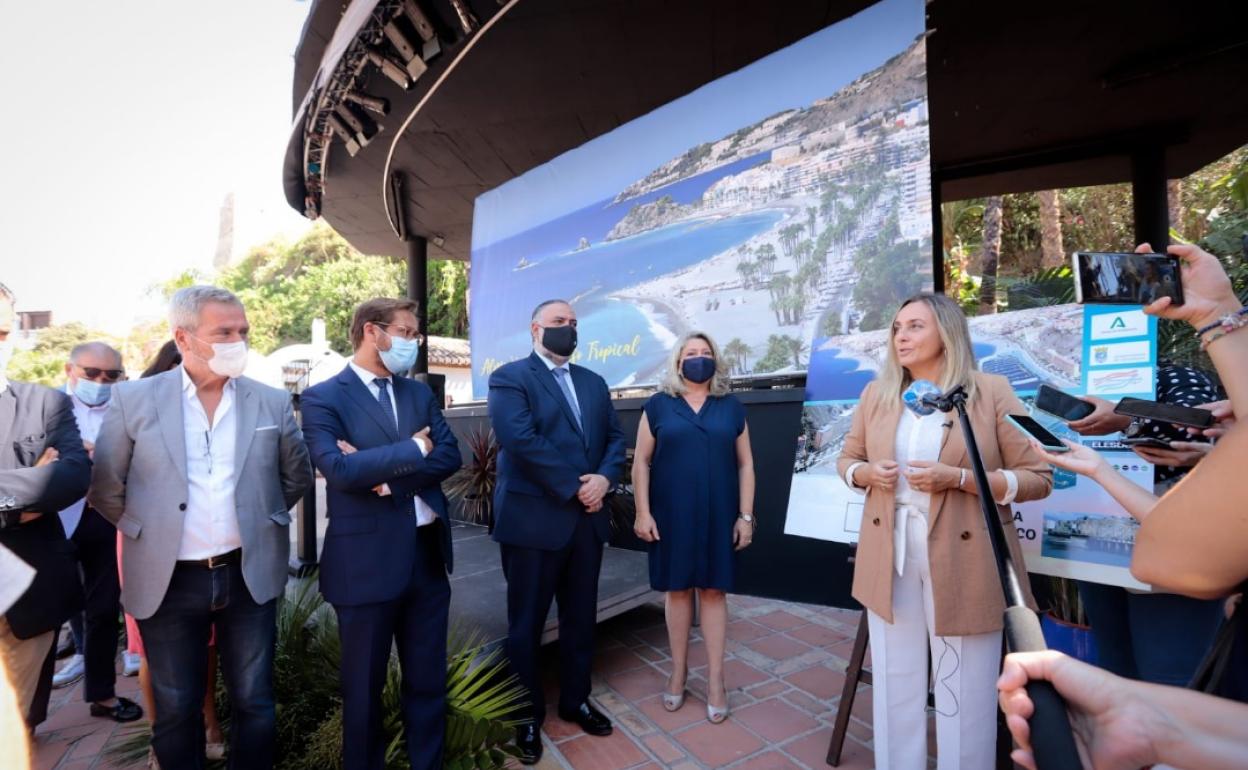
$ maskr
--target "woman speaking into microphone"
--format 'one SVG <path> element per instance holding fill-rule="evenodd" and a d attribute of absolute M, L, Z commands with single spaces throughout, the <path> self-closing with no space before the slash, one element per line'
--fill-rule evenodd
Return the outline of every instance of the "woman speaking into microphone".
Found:
<path fill-rule="evenodd" d="M 931 677 L 937 712 L 938 769 L 992 770 L 995 758 L 996 691 L 1005 603 L 978 495 L 989 494 L 997 505 L 1015 563 L 1023 564 L 1010 504 L 1047 497 L 1052 488 L 1052 469 L 1030 446 L 1025 436 L 1005 421 L 1005 415 L 1027 413 L 1004 377 L 977 372 L 967 321 L 957 304 L 945 296 L 922 293 L 905 301 L 893 319 L 887 356 L 878 378 L 863 390 L 837 469 L 851 488 L 866 494 L 851 593 L 868 612 L 873 678 L 874 747 L 876 767 L 898 770 L 923 770 L 927 767 L 926 706 L 929 685 L 927 648 L 931 650 Z M 946 391 L 961 385 L 968 395 L 967 409 L 988 475 L 990 490 L 978 490 L 963 437 L 952 413 L 940 413 L 922 404 L 921 395 Z"/>

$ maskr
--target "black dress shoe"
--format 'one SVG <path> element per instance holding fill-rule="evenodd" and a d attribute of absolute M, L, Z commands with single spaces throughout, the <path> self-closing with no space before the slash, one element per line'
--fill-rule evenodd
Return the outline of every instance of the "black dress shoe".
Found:
<path fill-rule="evenodd" d="M 598 736 L 610 735 L 613 731 L 611 723 L 607 717 L 592 706 L 587 701 L 581 703 L 574 711 L 570 712 L 560 709 L 559 714 L 560 719 L 577 724 L 588 734 Z"/>
<path fill-rule="evenodd" d="M 540 730 L 535 724 L 531 723 L 517 727 L 516 745 L 520 751 L 520 761 L 526 765 L 533 765 L 541 759 L 543 751 Z"/>
<path fill-rule="evenodd" d="M 114 705 L 106 706 L 95 703 L 90 703 L 89 712 L 91 716 L 107 718 L 120 723 L 136 721 L 143 716 L 142 708 L 133 701 L 123 697 L 117 697 Z"/>

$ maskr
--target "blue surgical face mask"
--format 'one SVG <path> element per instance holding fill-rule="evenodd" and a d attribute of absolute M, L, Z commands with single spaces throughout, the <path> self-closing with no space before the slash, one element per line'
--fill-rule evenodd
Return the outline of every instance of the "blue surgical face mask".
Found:
<path fill-rule="evenodd" d="M 923 416 L 929 415 L 936 411 L 934 408 L 921 403 L 921 398 L 926 395 L 939 395 L 941 391 L 936 385 L 926 380 L 915 380 L 902 395 L 903 401 L 916 415 Z"/>
<path fill-rule="evenodd" d="M 697 356 L 683 359 L 681 363 L 681 374 L 685 379 L 695 383 L 703 383 L 709 381 L 714 375 L 716 371 L 716 364 L 713 358 L 705 356 Z"/>
<path fill-rule="evenodd" d="M 111 384 L 99 383 L 89 379 L 79 378 L 74 388 L 74 394 L 80 401 L 89 406 L 101 406 L 107 402 L 111 394 Z"/>
<path fill-rule="evenodd" d="M 389 334 L 391 345 L 388 350 L 382 350 L 378 348 L 382 362 L 391 373 L 397 375 L 403 374 L 410 370 L 415 363 L 418 356 L 420 345 L 420 340 L 409 340 Z"/>

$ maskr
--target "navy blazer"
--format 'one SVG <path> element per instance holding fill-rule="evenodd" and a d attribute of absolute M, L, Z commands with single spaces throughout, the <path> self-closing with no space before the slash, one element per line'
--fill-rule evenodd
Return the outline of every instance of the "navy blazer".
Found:
<path fill-rule="evenodd" d="M 447 570 L 454 568 L 447 500 L 440 485 L 461 467 L 459 444 L 445 421 L 430 387 L 407 377 L 391 377 L 401 430 L 386 416 L 377 400 L 349 365 L 338 376 L 305 390 L 301 396 L 302 425 L 313 463 L 326 479 L 328 524 L 322 553 L 319 580 L 321 593 L 330 604 L 351 606 L 396 600 L 407 588 L 419 553 L 413 499 L 417 496 L 442 518 L 442 550 Z M 425 458 L 411 435 L 428 426 L 434 448 Z M 343 439 L 359 451 L 345 455 L 336 444 Z M 392 495 L 380 496 L 372 488 L 388 483 Z"/>
<path fill-rule="evenodd" d="M 580 475 L 595 473 L 605 476 L 613 487 L 618 482 L 625 463 L 626 441 L 603 377 L 577 364 L 569 366 L 585 432 L 578 427 L 574 413 L 553 374 L 535 352 L 525 359 L 509 363 L 496 370 L 489 379 L 488 408 L 490 421 L 500 446 L 494 504 L 494 539 L 501 543 L 545 550 L 558 550 L 570 541 L 578 519 L 588 515 L 576 496 L 581 486 Z M 605 508 L 592 515 L 596 533 L 604 543 L 610 536 L 609 514 Z"/>

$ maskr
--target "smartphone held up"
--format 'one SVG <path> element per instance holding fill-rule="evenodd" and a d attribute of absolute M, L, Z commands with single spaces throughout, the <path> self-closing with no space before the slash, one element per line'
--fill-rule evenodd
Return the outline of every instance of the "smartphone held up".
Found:
<path fill-rule="evenodd" d="M 1076 301 L 1080 303 L 1101 304 L 1148 305 L 1163 297 L 1170 297 L 1174 305 L 1180 305 L 1184 302 L 1179 258 L 1168 254 L 1150 254 L 1107 252 L 1076 252 L 1071 256 L 1076 279 Z"/>

